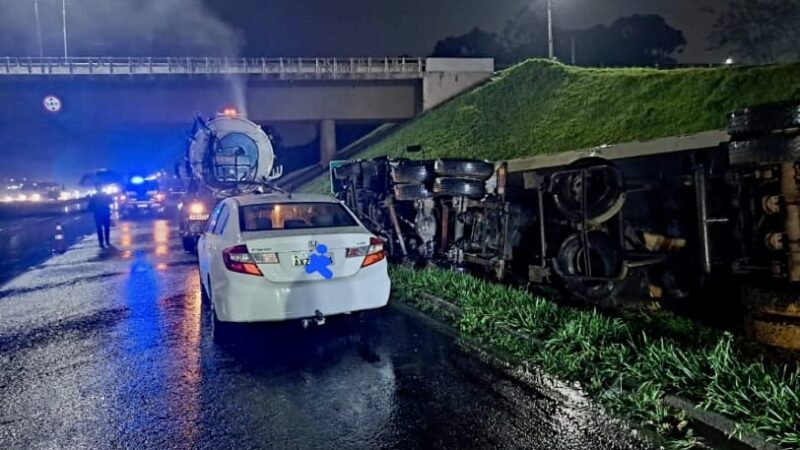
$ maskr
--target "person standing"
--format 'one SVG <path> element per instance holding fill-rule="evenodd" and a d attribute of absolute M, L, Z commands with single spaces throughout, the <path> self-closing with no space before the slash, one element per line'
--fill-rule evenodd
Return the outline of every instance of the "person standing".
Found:
<path fill-rule="evenodd" d="M 98 239 L 101 249 L 105 249 L 106 247 L 110 247 L 110 243 L 109 239 L 110 233 L 111 211 L 112 198 L 101 190 L 102 187 L 98 185 L 96 188 L 96 194 L 92 196 L 89 202 L 88 209 L 93 213 Z"/>

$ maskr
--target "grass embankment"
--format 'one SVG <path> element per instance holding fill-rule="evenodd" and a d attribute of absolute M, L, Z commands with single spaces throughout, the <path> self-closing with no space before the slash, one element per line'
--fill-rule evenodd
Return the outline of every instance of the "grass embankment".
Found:
<path fill-rule="evenodd" d="M 437 296 L 462 308 L 464 314 L 454 322 L 460 331 L 507 353 L 514 359 L 535 365 L 551 375 L 569 381 L 580 382 L 585 391 L 614 411 L 643 426 L 652 427 L 664 435 L 672 448 L 692 448 L 696 442 L 680 413 L 663 405 L 661 399 L 668 394 L 680 395 L 708 410 L 729 416 L 737 421 L 743 434 L 756 430 L 787 449 L 800 449 L 800 370 L 794 365 L 783 366 L 766 362 L 744 351 L 744 344 L 729 334 L 715 331 L 665 312 L 626 312 L 614 317 L 595 311 L 564 307 L 515 288 L 486 282 L 457 272 L 434 269 L 418 270 L 400 266 L 392 268 L 393 296 L 399 300 L 421 306 L 420 294 L 429 293 L 433 285 Z M 522 333 L 542 342 L 537 347 L 516 334 Z"/>
<path fill-rule="evenodd" d="M 745 106 L 800 98 L 800 63 L 762 67 L 729 67 L 710 69 L 659 70 L 653 69 L 592 69 L 571 67 L 548 61 L 530 60 L 497 74 L 491 81 L 421 116 L 356 156 L 364 159 L 381 155 L 401 155 L 407 145 L 422 144 L 425 150 L 424 154 L 415 154 L 413 158 L 460 157 L 486 159 L 495 161 L 584 148 L 600 145 L 686 134 L 725 127 L 727 113 Z M 303 187 L 303 191 L 324 192 L 329 185 L 319 178 Z"/>

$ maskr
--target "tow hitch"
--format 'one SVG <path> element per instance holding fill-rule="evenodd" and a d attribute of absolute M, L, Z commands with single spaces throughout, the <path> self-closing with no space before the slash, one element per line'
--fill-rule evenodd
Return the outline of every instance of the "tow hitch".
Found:
<path fill-rule="evenodd" d="M 324 315 L 317 309 L 313 318 L 307 319 L 303 319 L 301 323 L 304 329 L 306 329 L 313 323 L 318 326 L 325 325 L 326 319 Z"/>

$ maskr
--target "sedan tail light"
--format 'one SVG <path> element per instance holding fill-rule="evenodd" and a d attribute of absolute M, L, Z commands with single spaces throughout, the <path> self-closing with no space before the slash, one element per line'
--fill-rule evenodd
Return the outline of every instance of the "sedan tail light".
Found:
<path fill-rule="evenodd" d="M 238 245 L 238 246 L 227 248 L 223 250 L 223 260 L 226 268 L 231 271 L 250 275 L 263 276 L 261 271 L 247 249 L 246 245 Z"/>
<path fill-rule="evenodd" d="M 373 236 L 370 240 L 370 245 L 361 247 L 348 248 L 346 252 L 346 257 L 350 258 L 355 257 L 364 257 L 361 267 L 364 268 L 379 262 L 385 258 L 385 254 L 383 241 Z"/>

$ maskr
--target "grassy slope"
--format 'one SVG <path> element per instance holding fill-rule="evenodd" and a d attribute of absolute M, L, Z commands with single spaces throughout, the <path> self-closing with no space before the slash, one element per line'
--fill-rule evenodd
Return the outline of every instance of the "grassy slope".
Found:
<path fill-rule="evenodd" d="M 590 69 L 570 67 L 548 61 L 530 60 L 500 73 L 491 81 L 427 113 L 357 156 L 365 158 L 388 154 L 399 155 L 408 144 L 422 144 L 426 151 L 421 157 L 467 157 L 494 160 L 509 159 L 608 144 L 684 134 L 724 127 L 727 113 L 744 106 L 800 98 L 800 63 L 786 65 L 750 68 L 740 67 L 708 69 L 663 70 L 649 69 Z M 326 188 L 327 184 L 318 179 L 302 189 L 315 192 Z"/>

